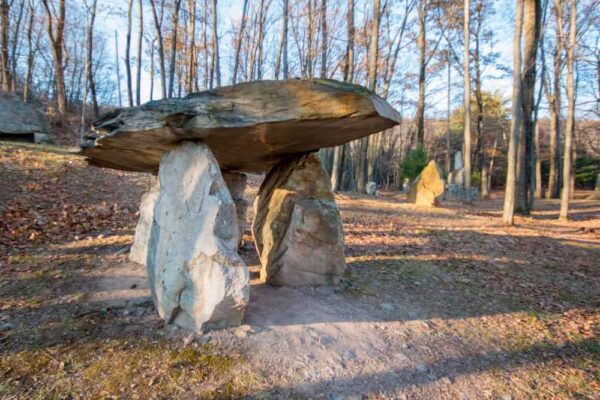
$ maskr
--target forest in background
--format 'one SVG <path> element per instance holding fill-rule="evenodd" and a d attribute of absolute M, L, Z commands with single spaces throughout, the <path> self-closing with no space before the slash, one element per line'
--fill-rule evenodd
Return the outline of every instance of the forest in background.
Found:
<path fill-rule="evenodd" d="M 116 106 L 134 106 L 143 103 L 145 93 L 149 100 L 174 97 L 229 84 L 263 79 L 328 78 L 364 85 L 392 103 L 402 115 L 403 125 L 341 147 L 321 151 L 321 158 L 332 178 L 333 189 L 362 191 L 369 180 L 391 189 L 401 188 L 405 178 L 412 179 L 427 159 L 437 159 L 449 173 L 454 153 L 462 149 L 467 170 L 465 185 L 477 187 L 484 198 L 492 187 L 507 187 L 507 173 L 513 170 L 517 211 L 528 213 L 537 197 L 559 197 L 566 165 L 574 166 L 569 193 L 575 186 L 594 187 L 600 153 L 600 13 L 597 0 L 519 0 L 515 2 L 415 0 L 243 0 L 226 3 L 215 0 L 129 0 L 121 5 L 99 0 L 0 0 L 0 88 L 44 109 L 63 144 L 77 144 L 100 113 Z M 501 58 L 499 37 L 494 28 L 509 18 L 514 25 L 514 65 Z M 516 103 L 499 91 L 490 91 L 494 81 L 512 74 L 519 92 Z M 119 21 L 112 31 L 105 20 Z M 515 150 L 508 146 L 516 136 Z"/>

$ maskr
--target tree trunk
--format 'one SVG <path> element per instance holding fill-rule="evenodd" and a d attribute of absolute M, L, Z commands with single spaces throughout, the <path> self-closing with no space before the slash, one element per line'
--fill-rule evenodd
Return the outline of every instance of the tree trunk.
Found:
<path fill-rule="evenodd" d="M 463 166 L 464 170 L 465 202 L 470 203 L 471 201 L 471 113 L 470 98 L 471 94 L 470 71 L 469 61 L 470 59 L 470 0 L 464 0 L 464 23 L 463 27 L 464 31 L 465 54 L 464 69 L 464 132 L 463 155 L 464 159 Z"/>
<path fill-rule="evenodd" d="M 570 0 L 570 17 L 569 40 L 567 47 L 567 57 L 566 61 L 567 67 L 567 78 L 566 87 L 568 103 L 567 110 L 567 116 L 565 129 L 564 150 L 563 179 L 563 183 L 561 197 L 561 204 L 559 218 L 565 220 L 569 218 L 569 204 L 572 190 L 571 186 L 573 162 L 572 143 L 574 135 L 575 121 L 575 84 L 574 73 L 575 53 L 577 29 L 577 9 L 576 0 Z"/>
<path fill-rule="evenodd" d="M 539 124 L 535 122 L 534 135 L 535 159 L 535 198 L 540 199 L 543 197 L 542 178 L 542 174 L 540 154 L 540 139 Z"/>
<path fill-rule="evenodd" d="M 220 59 L 219 52 L 218 24 L 218 15 L 217 0 L 213 0 L 212 31 L 212 51 L 213 59 L 212 63 L 213 65 L 213 69 L 216 79 L 216 87 L 221 87 Z M 212 86 L 212 79 L 211 81 L 211 88 Z"/>
<path fill-rule="evenodd" d="M 327 0 L 321 0 L 321 29 L 322 33 L 321 54 L 321 63 L 320 78 L 327 78 L 327 62 L 328 42 L 327 19 Z"/>
<path fill-rule="evenodd" d="M 126 40 L 125 57 L 126 79 L 127 88 L 128 100 L 129 107 L 133 107 L 134 103 L 133 94 L 132 82 L 131 61 L 131 40 L 132 20 L 133 4 L 133 0 L 129 0 L 128 3 L 127 26 Z"/>
<path fill-rule="evenodd" d="M 313 22 L 313 17 L 312 0 L 308 0 L 308 26 L 307 39 L 306 62 L 306 66 L 307 76 L 312 79 L 313 76 L 313 33 L 314 29 Z"/>
<path fill-rule="evenodd" d="M 31 101 L 31 88 L 33 76 L 34 64 L 33 34 L 33 30 L 35 18 L 35 9 L 34 5 L 33 0 L 29 0 L 28 8 L 29 10 L 29 19 L 27 33 L 28 50 L 27 63 L 27 70 L 23 94 L 23 99 L 26 103 Z"/>
<path fill-rule="evenodd" d="M 65 0 L 60 0 L 58 15 L 55 16 L 50 7 L 47 0 L 42 0 L 47 16 L 47 29 L 53 55 L 55 81 L 55 96 L 57 104 L 58 114 L 63 117 L 67 114 L 67 101 L 65 83 L 63 59 L 64 57 L 64 30 L 66 10 L 65 5 Z"/>
<path fill-rule="evenodd" d="M 355 34 L 354 19 L 354 0 L 348 0 L 347 19 L 347 40 L 345 57 L 344 74 L 344 82 L 353 82 L 354 66 L 354 38 Z"/>
<path fill-rule="evenodd" d="M 517 147 L 519 140 L 519 133 L 522 108 L 521 103 L 521 40 L 523 24 L 523 2 L 526 0 L 516 0 L 516 6 L 517 10 L 516 14 L 513 41 L 513 56 L 514 60 L 513 73 L 512 115 L 507 158 L 507 170 L 504 201 L 503 208 L 503 222 L 508 225 L 513 225 L 514 221 L 514 215 L 516 191 L 517 167 Z"/>
<path fill-rule="evenodd" d="M 416 133 L 416 141 L 417 147 L 424 145 L 424 119 L 425 97 L 426 64 L 426 29 L 425 25 L 426 21 L 425 14 L 426 0 L 419 0 L 418 13 L 419 34 L 418 36 L 417 43 L 419 51 L 419 76 L 418 80 L 419 90 L 415 121 Z"/>
<path fill-rule="evenodd" d="M 98 107 L 95 96 L 95 86 L 93 80 L 93 73 L 92 69 L 93 61 L 93 32 L 96 15 L 97 5 L 97 0 L 92 0 L 92 4 L 89 8 L 86 3 L 88 17 L 88 21 L 86 29 L 86 45 L 85 68 L 85 79 L 84 94 L 82 102 L 81 127 L 81 140 L 83 143 L 83 138 L 86 128 L 86 105 L 88 94 L 88 89 L 94 88 L 92 97 L 93 101 L 93 106 L 94 118 L 97 118 L 98 114 Z"/>
<path fill-rule="evenodd" d="M 8 48 L 9 40 L 9 15 L 10 7 L 7 0 L 0 0 L 0 21 L 2 24 L 0 35 L 0 66 L 2 70 L 2 90 L 7 92 L 12 91 L 13 86 L 12 83 L 12 77 L 10 71 L 9 52 Z"/>
<path fill-rule="evenodd" d="M 553 58 L 553 91 L 552 93 L 546 81 L 546 95 L 550 113 L 550 163 L 547 196 L 549 198 L 559 198 L 561 183 L 560 167 L 561 163 L 560 138 L 560 134 L 561 126 L 560 122 L 561 108 L 561 84 L 562 64 L 561 59 L 563 51 L 563 36 L 562 32 L 563 22 L 563 0 L 555 0 L 553 9 L 555 14 L 557 30 L 556 41 Z"/>
<path fill-rule="evenodd" d="M 174 81 L 176 65 L 177 49 L 177 43 L 179 15 L 181 0 L 175 0 L 173 4 L 172 26 L 171 49 L 169 71 L 168 98 L 172 98 L 174 93 Z"/>
<path fill-rule="evenodd" d="M 534 109 L 534 95 L 536 76 L 536 57 L 540 31 L 541 9 L 539 0 L 526 0 L 524 14 L 524 44 L 523 63 L 522 106 L 523 110 L 521 128 L 519 174 L 517 196 L 517 211 L 528 215 L 533 205 L 533 181 L 535 177 L 535 156 L 533 122 L 532 118 Z"/>
<path fill-rule="evenodd" d="M 188 36 L 190 37 L 190 42 L 188 46 L 189 50 L 187 65 L 186 92 L 189 94 L 193 91 L 193 87 L 194 77 L 196 70 L 195 64 L 196 52 L 195 36 L 196 30 L 196 0 L 188 0 L 189 24 L 188 28 L 189 30 Z"/>
<path fill-rule="evenodd" d="M 240 63 L 240 58 L 241 46 L 246 22 L 248 5 L 248 0 L 244 0 L 243 6 L 242 17 L 240 24 L 240 28 L 236 45 L 236 48 L 234 60 L 234 65 L 232 79 L 232 84 L 236 84 L 239 65 Z M 284 0 L 284 3 L 287 3 L 288 0 Z"/>
<path fill-rule="evenodd" d="M 368 78 L 368 88 L 373 91 L 375 90 L 377 75 L 378 42 L 379 32 L 380 8 L 380 0 L 373 0 L 373 17 L 370 44 L 369 53 Z M 368 179 L 372 178 L 374 168 L 372 162 L 374 161 L 372 157 L 370 163 L 369 160 L 368 153 L 369 148 L 370 137 L 360 139 L 360 151 L 359 166 L 357 184 L 357 190 L 361 193 L 365 193 L 366 186 Z M 375 135 L 371 135 L 373 138 Z"/>
<path fill-rule="evenodd" d="M 141 81 L 142 61 L 143 33 L 144 29 L 143 18 L 143 0 L 138 0 L 138 27 L 139 33 L 137 53 L 137 60 L 136 83 L 136 104 L 139 106 L 141 103 Z"/>
<path fill-rule="evenodd" d="M 157 42 L 158 42 L 159 63 L 161 86 L 161 92 L 162 98 L 167 98 L 166 73 L 165 59 L 164 48 L 164 44 L 162 32 L 162 23 L 164 11 L 164 4 L 161 3 L 160 15 L 159 15 L 156 4 L 156 0 L 150 0 L 155 25 Z"/>
<path fill-rule="evenodd" d="M 346 18 L 347 22 L 347 40 L 344 69 L 343 73 L 345 82 L 351 82 L 353 78 L 354 60 L 354 35 L 355 31 L 354 26 L 354 0 L 348 0 L 348 6 Z M 342 178 L 343 176 L 343 162 L 347 151 L 344 151 L 344 146 L 348 145 L 341 145 L 343 146 L 338 146 L 334 149 L 334 153 L 331 180 L 331 187 L 334 192 L 338 190 L 343 182 Z"/>
<path fill-rule="evenodd" d="M 121 81 L 119 61 L 118 46 L 118 34 L 116 30 L 114 31 L 115 51 L 115 61 L 116 69 L 117 81 L 117 85 L 118 99 L 119 107 L 123 107 L 122 106 Z"/>
<path fill-rule="evenodd" d="M 451 105 L 451 66 L 450 57 L 448 53 L 447 60 L 447 100 L 446 139 L 446 152 L 445 165 L 446 175 L 448 176 L 452 170 L 451 163 Z"/>

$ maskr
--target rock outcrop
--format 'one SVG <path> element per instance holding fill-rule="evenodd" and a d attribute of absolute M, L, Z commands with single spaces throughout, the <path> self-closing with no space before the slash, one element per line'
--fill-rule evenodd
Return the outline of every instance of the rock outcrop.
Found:
<path fill-rule="evenodd" d="M 283 81 L 257 81 L 222 87 L 181 98 L 152 101 L 141 106 L 117 110 L 107 114 L 94 123 L 94 131 L 89 136 L 90 142 L 80 151 L 92 165 L 118 169 L 156 173 L 163 152 L 172 148 L 182 141 L 200 141 L 208 145 L 223 170 L 235 172 L 265 172 L 282 159 L 291 155 L 334 146 L 389 128 L 400 123 L 400 115 L 386 101 L 361 86 L 324 79 L 300 80 L 292 79 Z"/>
<path fill-rule="evenodd" d="M 0 96 L 0 138 L 4 138 L 12 140 L 25 141 L 38 143 L 43 142 L 53 142 L 53 137 L 50 133 L 48 121 L 43 113 L 36 109 L 33 105 L 23 102 L 14 96 L 4 94 Z"/>
<path fill-rule="evenodd" d="M 159 195 L 160 187 L 159 180 L 155 177 L 151 177 L 150 188 L 142 197 L 140 207 L 138 221 L 135 232 L 134 241 L 130 250 L 129 260 L 140 264 L 147 265 L 148 245 L 151 230 L 154 217 L 154 209 L 156 201 Z"/>
<path fill-rule="evenodd" d="M 285 286 L 316 285 L 336 285 L 345 269 L 343 234 L 340 214 L 331 191 L 328 177 L 315 153 L 288 158 L 280 162 L 269 172 L 260 189 L 255 204 L 256 217 L 253 226 L 253 232 L 262 267 L 261 278 L 268 283 Z"/>
<path fill-rule="evenodd" d="M 412 185 L 408 197 L 409 202 L 424 206 L 439 206 L 439 199 L 444 193 L 444 188 L 445 184 L 442 173 L 434 159 L 426 166 Z"/>
<path fill-rule="evenodd" d="M 197 332 L 238 325 L 242 321 L 249 294 L 248 284 L 249 274 L 244 263 L 237 253 L 239 234 L 235 207 L 215 159 L 206 145 L 197 143 L 182 143 L 162 157 L 159 173 L 160 192 L 156 201 L 148 248 L 147 264 L 150 289 L 159 314 L 166 321 Z"/>

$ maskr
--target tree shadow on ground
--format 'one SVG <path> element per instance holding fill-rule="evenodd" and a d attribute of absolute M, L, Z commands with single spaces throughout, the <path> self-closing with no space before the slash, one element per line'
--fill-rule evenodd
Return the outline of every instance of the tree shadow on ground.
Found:
<path fill-rule="evenodd" d="M 566 361 L 576 365 L 592 365 L 600 354 L 600 347 L 598 343 L 598 336 L 590 339 L 568 342 L 560 346 L 544 343 L 534 345 L 511 351 L 490 352 L 485 354 L 475 353 L 462 357 L 448 358 L 415 368 L 394 368 L 384 372 L 372 374 L 364 374 L 351 378 L 338 378 L 302 384 L 302 387 L 289 387 L 278 385 L 267 391 L 253 394 L 257 396 L 267 396 L 284 397 L 291 396 L 298 391 L 305 394 L 310 393 L 319 396 L 325 393 L 332 393 L 338 396 L 351 395 L 357 395 L 356 391 L 358 387 L 361 395 L 393 395 L 414 385 L 423 386 L 444 379 L 449 379 L 451 383 L 462 376 L 471 375 L 492 371 L 496 373 L 516 369 L 522 367 L 533 367 L 546 363 L 551 363 L 556 360 Z M 585 393 L 570 393 L 576 398 L 586 398 L 593 394 L 593 387 L 588 387 Z"/>

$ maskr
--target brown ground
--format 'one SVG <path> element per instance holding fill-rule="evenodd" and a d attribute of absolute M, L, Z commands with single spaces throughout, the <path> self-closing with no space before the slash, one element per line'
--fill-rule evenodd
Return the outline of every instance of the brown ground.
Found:
<path fill-rule="evenodd" d="M 345 194 L 338 195 L 346 236 L 348 272 L 340 288 L 272 288 L 253 281 L 245 326 L 195 337 L 160 322 L 148 296 L 144 268 L 126 261 L 132 238 L 139 198 L 148 185 L 148 175 L 93 169 L 60 148 L 0 145 L 0 397 L 5 398 L 327 398 L 463 399 L 600 398 L 600 201 L 573 200 L 571 222 L 557 222 L 558 202 L 541 200 L 537 211 L 508 229 L 499 221 L 501 199 L 480 201 L 471 206 L 447 202 L 442 209 L 424 209 L 406 203 L 402 194 L 388 193 L 374 199 Z M 249 235 L 243 253 L 256 277 L 256 259 Z M 256 193 L 257 177 L 248 194 Z"/>

